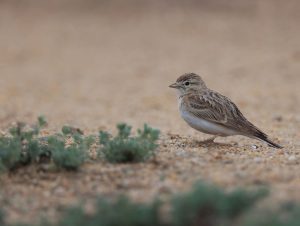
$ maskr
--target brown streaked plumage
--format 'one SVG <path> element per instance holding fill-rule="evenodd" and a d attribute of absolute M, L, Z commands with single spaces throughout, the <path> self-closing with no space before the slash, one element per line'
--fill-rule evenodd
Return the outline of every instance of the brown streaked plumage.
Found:
<path fill-rule="evenodd" d="M 212 90 L 208 89 L 206 85 L 200 76 L 194 73 L 188 73 L 179 77 L 176 82 L 169 87 L 176 88 L 178 92 L 179 107 L 181 115 L 186 122 L 192 127 L 197 130 L 206 133 L 220 136 L 243 135 L 252 138 L 258 139 L 266 142 L 271 146 L 277 148 L 282 148 L 281 146 L 269 140 L 268 136 L 246 119 L 235 104 L 228 98 Z"/>

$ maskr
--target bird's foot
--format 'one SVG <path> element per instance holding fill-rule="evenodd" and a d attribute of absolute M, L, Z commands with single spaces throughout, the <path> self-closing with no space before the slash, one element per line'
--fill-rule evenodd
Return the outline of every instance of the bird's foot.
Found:
<path fill-rule="evenodd" d="M 211 143 L 215 143 L 214 140 L 219 136 L 212 136 L 212 137 L 207 139 L 201 142 Z"/>
<path fill-rule="evenodd" d="M 195 142 L 196 146 L 210 146 L 216 143 L 213 141 L 215 140 L 217 136 L 213 136 L 213 137 L 203 140 L 200 141 L 196 140 Z"/>
<path fill-rule="evenodd" d="M 213 141 L 219 136 L 214 136 L 210 138 L 205 140 L 199 141 L 195 141 L 196 146 L 201 147 L 230 147 L 233 145 L 231 144 L 221 143 Z"/>

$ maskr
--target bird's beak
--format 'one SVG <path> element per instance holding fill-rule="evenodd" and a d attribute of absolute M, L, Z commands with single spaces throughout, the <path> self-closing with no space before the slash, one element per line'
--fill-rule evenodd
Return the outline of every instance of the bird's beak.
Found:
<path fill-rule="evenodd" d="M 175 83 L 168 86 L 171 88 L 179 88 L 181 86 L 177 83 Z"/>

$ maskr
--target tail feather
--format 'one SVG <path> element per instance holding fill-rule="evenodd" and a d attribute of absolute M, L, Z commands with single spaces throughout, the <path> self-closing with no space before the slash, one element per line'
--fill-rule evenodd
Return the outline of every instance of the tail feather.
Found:
<path fill-rule="evenodd" d="M 266 134 L 260 131 L 257 131 L 256 135 L 255 133 L 255 138 L 265 142 L 270 146 L 275 148 L 282 149 L 283 147 L 281 145 L 277 144 L 270 140 Z"/>
<path fill-rule="evenodd" d="M 268 142 L 268 145 L 275 148 L 281 149 L 284 147 L 280 145 L 275 143 L 267 138 L 262 140 L 265 141 L 267 144 Z"/>

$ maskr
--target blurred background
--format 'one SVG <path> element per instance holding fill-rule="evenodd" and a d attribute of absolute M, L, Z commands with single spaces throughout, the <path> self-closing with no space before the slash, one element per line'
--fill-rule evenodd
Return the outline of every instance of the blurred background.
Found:
<path fill-rule="evenodd" d="M 158 161 L 141 164 L 114 166 L 105 163 L 88 165 L 77 174 L 61 173 L 49 173 L 29 167 L 14 174 L 8 174 L 1 184 L 0 201 L 8 216 L 8 220 L 24 220 L 29 222 L 38 217 L 41 212 L 51 217 L 62 210 L 59 206 L 65 206 L 82 197 L 89 197 L 94 201 L 95 195 L 115 194 L 124 191 L 137 200 L 149 199 L 157 194 L 174 193 L 188 188 L 199 178 L 226 188 L 241 186 L 268 185 L 272 186 L 271 207 L 275 206 L 278 200 L 300 200 L 299 186 L 300 126 L 300 0 L 292 0 L 143 0 L 0 0 L 0 134 L 14 121 L 34 122 L 39 115 L 46 115 L 51 130 L 58 131 L 65 123 L 80 127 L 85 133 L 96 132 L 99 128 L 113 133 L 116 123 L 123 121 L 133 126 L 134 130 L 145 122 L 161 130 L 160 146 L 157 157 Z M 167 87 L 186 71 L 200 74 L 209 87 L 229 97 L 238 105 L 247 118 L 268 134 L 272 139 L 285 147 L 282 151 L 272 149 L 261 143 L 242 137 L 224 138 L 228 146 L 198 147 L 196 142 L 209 137 L 190 128 L 179 116 L 175 91 Z M 258 144 L 258 149 L 252 147 L 253 143 Z"/>
<path fill-rule="evenodd" d="M 175 93 L 167 87 L 180 75 L 187 72 L 194 72 L 200 74 L 211 88 L 217 90 L 233 99 L 249 118 L 268 128 L 271 119 L 284 116 L 295 125 L 299 125 L 299 113 L 300 55 L 300 2 L 296 0 L 198 0 L 179 1 L 173 0 L 114 0 L 110 1 L 98 0 L 53 0 L 49 1 L 29 0 L 0 0 L 0 124 L 2 128 L 17 120 L 34 120 L 39 114 L 44 114 L 54 127 L 66 123 L 76 124 L 84 129 L 94 130 L 113 127 L 117 121 L 125 121 L 137 127 L 146 121 L 164 131 L 194 133 L 180 119 L 177 109 Z"/>

